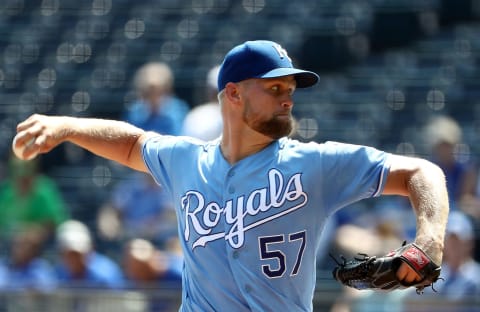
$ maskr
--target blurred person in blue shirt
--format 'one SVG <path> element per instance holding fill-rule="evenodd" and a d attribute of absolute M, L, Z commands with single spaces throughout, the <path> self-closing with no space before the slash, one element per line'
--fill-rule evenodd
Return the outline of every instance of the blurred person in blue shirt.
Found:
<path fill-rule="evenodd" d="M 476 297 L 480 296 L 480 264 L 473 259 L 474 243 L 475 234 L 473 224 L 471 218 L 462 212 L 458 211 L 452 211 L 449 216 L 446 232 L 444 254 L 441 276 L 445 282 L 436 283 L 435 288 L 442 296 L 451 300 L 460 300 L 470 297 Z"/>
<path fill-rule="evenodd" d="M 129 239 L 135 237 L 140 237 L 150 240 L 165 237 L 165 232 L 171 232 L 176 236 L 176 226 L 174 210 L 170 208 L 171 202 L 150 176 L 145 174 L 134 173 L 126 176 L 126 181 L 120 183 L 113 192 L 111 200 L 101 208 L 97 218 L 97 225 L 101 235 L 105 240 L 122 239 Z M 183 123 L 190 108 L 188 104 L 174 94 L 174 76 L 169 65 L 162 62 L 151 62 L 145 64 L 137 70 L 133 83 L 137 98 L 128 108 L 123 117 L 124 120 L 144 130 L 170 135 L 181 135 Z"/>
<path fill-rule="evenodd" d="M 101 238 L 108 242 L 115 241 L 121 241 L 139 237 L 152 241 L 156 243 L 161 243 L 169 237 L 177 235 L 176 217 L 171 197 L 163 188 L 158 185 L 150 175 L 144 173 L 136 172 L 117 184 L 113 190 L 111 197 L 99 210 L 97 218 L 97 225 Z"/>
<path fill-rule="evenodd" d="M 439 166 L 444 172 L 446 178 L 448 191 L 450 202 L 450 207 L 452 210 L 459 209 L 458 204 L 463 194 L 468 173 L 471 168 L 468 163 L 459 158 L 457 151 L 458 145 L 462 143 L 463 132 L 460 126 L 456 120 L 446 115 L 439 115 L 433 117 L 426 125 L 423 131 L 424 139 L 430 155 L 430 160 Z"/>
<path fill-rule="evenodd" d="M 17 232 L 10 243 L 10 253 L 8 259 L 1 260 L 0 279 L 0 289 L 12 291 L 22 291 L 26 290 L 45 291 L 49 291 L 55 289 L 57 282 L 55 271 L 52 264 L 46 259 L 42 257 L 44 246 L 45 246 L 42 233 L 44 229 L 33 226 Z"/>
<path fill-rule="evenodd" d="M 473 241 L 475 234 L 471 217 L 460 211 L 450 211 L 446 230 L 444 251 L 442 264 L 441 279 L 434 283 L 433 288 L 425 288 L 423 296 L 418 296 L 413 288 L 399 293 L 403 295 L 403 302 L 394 304 L 404 307 L 402 311 L 416 312 L 433 311 L 440 311 L 471 312 L 478 311 L 480 294 L 480 264 L 472 258 L 474 245 Z"/>
<path fill-rule="evenodd" d="M 173 91 L 174 81 L 174 77 L 170 67 L 167 64 L 159 62 L 154 62 L 143 65 L 136 73 L 134 79 L 134 86 L 138 99 L 129 106 L 123 118 L 126 121 L 144 130 L 157 132 L 163 134 L 180 135 L 184 119 L 189 110 L 189 106 L 186 102 L 174 95 Z"/>
<path fill-rule="evenodd" d="M 125 244 L 123 255 L 123 268 L 130 288 L 143 291 L 147 297 L 148 311 L 178 311 L 181 296 L 183 259 L 168 250 L 156 248 L 151 242 L 143 239 L 132 239 Z M 172 296 L 172 288 L 179 296 Z"/>
<path fill-rule="evenodd" d="M 75 220 L 68 220 L 59 226 L 57 233 L 57 244 L 60 251 L 61 260 L 57 269 L 57 272 L 61 287 L 73 288 L 77 287 L 84 288 L 106 288 L 115 289 L 124 287 L 124 277 L 120 266 L 112 259 L 95 251 L 90 231 L 86 225 L 79 221 Z"/>

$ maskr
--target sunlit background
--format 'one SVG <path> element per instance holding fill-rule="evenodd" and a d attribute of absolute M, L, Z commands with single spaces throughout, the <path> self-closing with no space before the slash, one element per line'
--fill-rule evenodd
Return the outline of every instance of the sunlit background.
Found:
<path fill-rule="evenodd" d="M 145 63 L 155 61 L 164 62 L 170 65 L 175 78 L 174 93 L 192 108 L 206 102 L 205 79 L 211 67 L 220 63 L 228 49 L 246 40 L 265 39 L 277 41 L 288 51 L 296 66 L 317 72 L 321 77 L 320 84 L 308 90 L 297 91 L 294 112 L 298 128 L 296 136 L 299 140 L 320 142 L 331 140 L 367 145 L 405 155 L 429 157 L 430 151 L 423 130 L 432 117 L 441 115 L 452 117 L 461 126 L 462 138 L 455 145 L 455 157 L 462 164 L 475 163 L 480 152 L 478 137 L 480 129 L 480 0 L 362 0 L 311 0 L 295 1 L 273 0 L 175 0 L 143 1 L 111 0 L 1 0 L 0 9 L 0 179 L 8 179 L 8 157 L 17 122 L 35 113 L 120 119 L 136 96 L 132 85 L 135 72 Z M 109 197 L 116 184 L 125 179 L 128 170 L 68 144 L 64 144 L 48 154 L 40 157 L 41 170 L 57 182 L 71 216 L 86 223 L 95 235 L 97 210 Z M 328 269 L 333 264 L 327 260 L 319 268 L 319 292 L 315 300 L 318 310 L 328 310 L 339 291 L 330 278 Z M 99 248 L 115 258 L 120 247 L 113 247 L 97 238 Z M 133 304 L 129 311 L 142 311 L 143 306 Z M 358 206 L 361 211 L 371 206 L 368 201 Z M 132 296 L 134 302 L 144 299 L 136 292 Z M 14 311 L 0 304 L 0 311 Z M 116 300 L 104 294 L 110 304 Z M 54 258 L 50 249 L 46 257 Z M 2 248 L 4 257 L 9 252 Z M 175 292 L 164 295 L 175 297 Z"/>

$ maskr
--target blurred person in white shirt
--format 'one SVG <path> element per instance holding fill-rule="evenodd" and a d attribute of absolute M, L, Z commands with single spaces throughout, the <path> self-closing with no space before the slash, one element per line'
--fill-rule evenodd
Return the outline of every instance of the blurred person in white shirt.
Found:
<path fill-rule="evenodd" d="M 188 136 L 194 137 L 206 141 L 214 140 L 220 136 L 223 124 L 221 115 L 220 106 L 217 97 L 217 81 L 219 69 L 218 64 L 209 70 L 207 77 L 206 88 L 207 98 L 207 102 L 193 108 L 187 115 L 184 121 L 182 134 Z"/>

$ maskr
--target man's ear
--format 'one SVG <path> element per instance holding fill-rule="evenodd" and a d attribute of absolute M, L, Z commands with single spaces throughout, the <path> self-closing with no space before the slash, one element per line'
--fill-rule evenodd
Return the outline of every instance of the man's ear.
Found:
<path fill-rule="evenodd" d="M 235 83 L 230 82 L 226 84 L 224 92 L 225 93 L 225 97 L 231 102 L 232 102 L 236 103 L 240 101 L 240 94 L 239 85 Z"/>

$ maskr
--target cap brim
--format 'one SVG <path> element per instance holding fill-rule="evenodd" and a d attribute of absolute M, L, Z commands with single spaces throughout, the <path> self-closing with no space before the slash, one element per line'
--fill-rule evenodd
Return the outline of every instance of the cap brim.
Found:
<path fill-rule="evenodd" d="M 306 88 L 314 85 L 321 79 L 316 73 L 299 69 L 291 68 L 277 68 L 266 73 L 256 78 L 272 78 L 285 76 L 290 75 L 294 75 L 297 83 L 296 88 Z"/>

